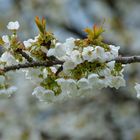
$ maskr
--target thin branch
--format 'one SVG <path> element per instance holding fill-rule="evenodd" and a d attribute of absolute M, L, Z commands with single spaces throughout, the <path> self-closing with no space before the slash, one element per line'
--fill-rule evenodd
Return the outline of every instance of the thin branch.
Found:
<path fill-rule="evenodd" d="M 120 56 L 115 59 L 114 60 L 119 63 L 126 64 L 128 64 L 140 62 L 140 56 L 132 56 L 124 57 Z"/>
<path fill-rule="evenodd" d="M 63 70 L 63 66 L 60 66 L 55 74 L 56 76 Z"/>
<path fill-rule="evenodd" d="M 37 67 L 48 67 L 60 64 L 61 65 L 65 62 L 61 61 L 54 61 L 56 62 L 52 61 L 54 62 L 50 61 L 47 61 L 43 62 L 28 62 L 23 64 L 19 64 L 15 65 L 7 66 L 0 70 L 0 71 L 5 72 L 7 72 L 12 70 L 16 70 L 24 68 Z"/>
<path fill-rule="evenodd" d="M 6 72 L 14 70 L 22 69 L 23 68 L 38 67 L 48 67 L 56 65 L 61 65 L 57 72 L 56 73 L 58 76 L 59 72 L 60 72 L 64 69 L 63 68 L 62 66 L 64 62 L 59 60 L 55 60 L 55 61 L 35 62 L 29 62 L 22 64 L 13 65 L 9 66 L 6 66 L 2 69 L 0 69 L 0 72 Z M 120 56 L 116 58 L 116 59 L 108 61 L 106 62 L 115 61 L 119 63 L 126 64 L 134 63 L 139 62 L 140 62 L 140 56 L 136 56 L 122 57 Z"/>
<path fill-rule="evenodd" d="M 26 53 L 20 49 L 18 49 L 17 52 L 21 54 L 28 62 L 33 62 L 33 59 Z"/>

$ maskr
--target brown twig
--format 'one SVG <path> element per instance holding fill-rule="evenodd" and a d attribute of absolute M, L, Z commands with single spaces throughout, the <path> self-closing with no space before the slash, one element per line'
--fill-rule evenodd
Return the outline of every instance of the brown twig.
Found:
<path fill-rule="evenodd" d="M 17 51 L 19 53 L 29 62 L 33 62 L 33 60 L 28 54 L 23 51 L 21 50 L 23 49 L 17 49 L 16 53 Z"/>
<path fill-rule="evenodd" d="M 48 67 L 53 66 L 58 64 L 62 65 L 64 63 L 61 61 L 54 61 L 56 62 L 52 61 L 54 62 L 50 61 L 46 61 L 44 62 L 27 62 L 23 64 L 19 64 L 15 65 L 7 66 L 2 69 L 1 70 L 1 71 L 6 72 L 13 70 L 16 70 L 24 68 L 37 67 Z"/>
<path fill-rule="evenodd" d="M 63 66 L 60 66 L 55 74 L 56 76 L 63 70 Z"/>
<path fill-rule="evenodd" d="M 56 61 L 51 61 L 35 62 L 28 62 L 23 64 L 19 64 L 8 66 L 6 66 L 2 69 L 0 69 L 1 72 L 7 72 L 12 70 L 16 70 L 24 68 L 35 67 L 48 67 L 56 65 L 63 65 L 64 62 L 59 60 L 54 60 Z M 140 56 L 132 56 L 124 57 L 120 56 L 115 59 L 108 61 L 106 62 L 115 61 L 119 63 L 126 64 L 134 63 L 139 62 L 140 62 Z M 56 73 L 56 75 L 60 74 L 58 73 L 62 71 L 63 67 L 61 66 Z"/>
<path fill-rule="evenodd" d="M 115 61 L 119 63 L 126 64 L 128 64 L 140 62 L 140 56 L 132 56 L 124 57 L 120 56 L 116 58 Z"/>

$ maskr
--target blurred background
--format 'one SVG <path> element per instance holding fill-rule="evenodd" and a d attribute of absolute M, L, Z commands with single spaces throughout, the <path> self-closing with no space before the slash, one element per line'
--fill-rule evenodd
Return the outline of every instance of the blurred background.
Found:
<path fill-rule="evenodd" d="M 97 93 L 90 97 L 66 101 L 58 104 L 48 104 L 40 102 L 33 96 L 31 94 L 33 88 L 33 84 L 30 81 L 26 80 L 24 75 L 20 71 L 13 75 L 13 73 L 9 73 L 13 78 L 13 84 L 18 85 L 18 92 L 9 98 L 0 98 L 0 140 L 140 140 L 140 100 L 136 98 L 136 94 L 133 88 L 136 82 L 140 82 L 140 64 L 127 65 L 124 72 L 127 86 L 118 90 L 112 89 L 105 89 Z M 140 54 L 140 0 L 63 0 L 0 0 L 0 35 L 4 35 L 9 33 L 6 28 L 7 22 L 18 20 L 21 26 L 19 32 L 20 40 L 25 40 L 29 38 L 33 38 L 37 33 L 37 28 L 35 27 L 34 16 L 45 17 L 47 21 L 47 29 L 53 32 L 58 39 L 63 42 L 69 37 L 82 38 L 86 38 L 82 30 L 86 27 L 91 27 L 95 24 L 101 24 L 105 21 L 104 26 L 105 30 L 104 37 L 105 41 L 111 44 L 121 46 L 120 54 L 127 56 L 130 55 L 136 55 Z"/>

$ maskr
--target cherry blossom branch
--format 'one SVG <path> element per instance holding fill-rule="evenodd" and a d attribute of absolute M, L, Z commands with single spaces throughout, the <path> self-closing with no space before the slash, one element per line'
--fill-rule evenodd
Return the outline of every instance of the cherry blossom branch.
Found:
<path fill-rule="evenodd" d="M 116 58 L 113 60 L 119 63 L 126 64 L 128 64 L 140 62 L 140 56 L 132 56 L 124 57 L 120 56 Z"/>
<path fill-rule="evenodd" d="M 28 62 L 23 64 L 19 64 L 8 66 L 6 66 L 2 69 L 0 71 L 5 72 L 11 71 L 13 70 L 17 70 L 23 68 L 38 67 L 48 67 L 56 65 L 61 65 L 65 62 L 58 60 L 54 60 L 56 61 L 52 61 L 38 62 Z M 140 62 L 140 56 L 132 56 L 124 57 L 120 56 L 116 58 L 116 59 L 108 61 L 106 62 L 114 61 L 119 62 L 117 63 L 128 64 L 133 63 Z M 61 71 L 62 71 L 62 65 L 59 70 L 58 69 L 57 74 Z"/>
<path fill-rule="evenodd" d="M 60 64 L 61 65 L 65 62 L 61 61 L 57 60 L 58 61 L 53 61 L 52 63 L 52 61 L 38 62 L 27 62 L 23 64 L 12 65 L 10 66 L 6 66 L 2 69 L 0 71 L 3 72 L 7 72 L 13 70 L 17 70 L 23 68 L 38 67 L 48 67 Z"/>

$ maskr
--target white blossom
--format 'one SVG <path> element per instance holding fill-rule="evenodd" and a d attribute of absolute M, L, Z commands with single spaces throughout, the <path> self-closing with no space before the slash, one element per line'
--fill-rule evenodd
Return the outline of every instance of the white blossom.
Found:
<path fill-rule="evenodd" d="M 108 86 L 108 82 L 105 77 L 101 79 L 100 79 L 99 75 L 95 74 L 91 74 L 88 76 L 88 80 L 91 86 L 96 89 L 101 89 Z"/>
<path fill-rule="evenodd" d="M 61 78 L 56 80 L 59 85 L 61 86 L 62 92 L 61 94 L 63 94 L 64 98 L 67 97 L 72 97 L 77 96 L 77 92 L 78 92 L 76 81 L 72 79 L 65 79 Z"/>
<path fill-rule="evenodd" d="M 54 56 L 58 58 L 60 59 L 58 60 L 66 60 L 68 56 L 69 58 L 71 55 L 71 51 L 72 53 L 74 46 L 75 48 L 74 40 L 76 39 L 72 38 L 66 39 L 66 42 L 64 43 L 59 43 L 61 42 L 56 43 L 55 48 L 52 48 L 48 50 L 47 55 L 48 56 Z"/>
<path fill-rule="evenodd" d="M 26 48 L 32 47 L 31 46 L 32 44 L 36 42 L 36 40 L 30 39 L 26 40 L 28 41 L 23 41 L 23 43 L 25 47 Z"/>
<path fill-rule="evenodd" d="M 54 92 L 52 90 L 44 89 L 43 87 L 39 86 L 35 88 L 32 94 L 33 95 L 34 95 L 41 101 L 52 102 L 54 97 Z"/>
<path fill-rule="evenodd" d="M 69 79 L 65 82 L 67 82 L 67 94 L 70 94 L 73 98 L 73 96 L 77 96 L 77 90 L 78 92 L 77 87 L 76 81 L 72 79 Z"/>
<path fill-rule="evenodd" d="M 75 50 L 71 52 L 71 59 L 76 65 L 82 63 L 83 61 L 81 57 L 81 55 L 79 51 L 77 50 Z"/>
<path fill-rule="evenodd" d="M 64 62 L 63 66 L 63 70 L 65 73 L 69 73 L 69 70 L 71 70 L 75 68 L 76 66 L 76 64 L 71 60 L 66 60 L 68 61 Z"/>
<path fill-rule="evenodd" d="M 71 37 L 67 39 L 66 40 L 66 41 L 63 45 L 65 46 L 66 52 L 69 56 L 70 54 L 74 48 L 75 46 L 75 42 L 74 44 L 75 39 Z"/>
<path fill-rule="evenodd" d="M 31 47 L 31 42 L 29 40 L 31 39 L 28 40 L 23 42 L 23 43 L 26 49 L 27 48 Z"/>
<path fill-rule="evenodd" d="M 91 46 L 87 46 L 89 47 L 86 47 L 83 49 L 82 56 L 84 60 L 88 60 L 89 62 L 93 60 L 93 54 L 94 48 Z"/>
<path fill-rule="evenodd" d="M 55 56 L 55 50 L 56 49 L 52 48 L 48 50 L 47 55 L 48 57 L 53 56 Z"/>
<path fill-rule="evenodd" d="M 112 61 L 107 63 L 107 67 L 111 70 L 113 70 L 115 65 L 115 61 Z"/>
<path fill-rule="evenodd" d="M 113 45 L 109 45 L 110 49 L 111 49 L 110 52 L 111 56 L 110 54 L 110 58 L 107 59 L 113 59 L 117 57 L 118 57 L 118 52 L 120 48 L 118 45 L 117 47 Z"/>
<path fill-rule="evenodd" d="M 92 87 L 89 83 L 88 79 L 84 78 L 81 78 L 81 79 L 77 81 L 78 90 L 78 94 L 79 96 L 83 96 L 89 94 L 91 94 L 93 91 Z"/>
<path fill-rule="evenodd" d="M 26 79 L 31 81 L 32 83 L 36 85 L 37 83 L 41 82 L 42 79 L 38 76 L 43 73 L 42 72 L 40 69 L 27 68 L 29 69 L 24 69 L 21 71 L 25 72 L 25 77 Z M 43 75 L 45 78 L 44 72 Z M 47 76 L 47 75 L 46 74 L 46 76 Z"/>
<path fill-rule="evenodd" d="M 117 89 L 120 87 L 125 86 L 125 81 L 123 77 L 121 76 L 111 76 L 111 82 L 109 86 L 112 87 L 116 88 Z"/>
<path fill-rule="evenodd" d="M 95 50 L 93 53 L 93 60 L 97 60 L 101 62 L 105 62 L 106 61 L 106 57 L 104 48 L 100 47 L 101 46 L 97 46 L 96 45 Z"/>
<path fill-rule="evenodd" d="M 92 75 L 91 73 L 88 77 L 89 84 L 93 87 L 97 87 L 96 86 L 99 80 L 99 76 L 98 75 L 93 73 Z"/>
<path fill-rule="evenodd" d="M 110 76 L 111 74 L 111 70 L 109 68 L 105 68 L 101 70 L 98 72 L 98 75 L 103 76 Z"/>
<path fill-rule="evenodd" d="M 56 44 L 55 48 L 52 48 L 48 50 L 47 55 L 48 56 L 54 56 L 60 59 L 62 58 L 60 57 L 64 57 L 62 56 L 66 55 L 65 46 L 61 43 L 56 43 Z"/>
<path fill-rule="evenodd" d="M 15 59 L 10 53 L 6 51 L 6 52 L 3 53 L 0 58 L 0 61 L 5 62 L 6 62 L 7 65 L 9 65 L 17 63 Z"/>
<path fill-rule="evenodd" d="M 9 37 L 8 35 L 4 35 L 3 34 L 2 39 L 5 43 L 9 43 L 10 42 Z"/>
<path fill-rule="evenodd" d="M 65 46 L 64 45 L 60 43 L 56 43 L 55 52 L 55 56 L 58 57 L 63 57 L 66 53 Z"/>
<path fill-rule="evenodd" d="M 78 80 L 77 85 L 78 87 L 83 89 L 84 88 L 85 88 L 89 86 L 89 81 L 85 78 L 80 78 L 82 79 Z"/>
<path fill-rule="evenodd" d="M 18 21 L 14 21 L 16 22 L 9 22 L 7 26 L 8 29 L 11 30 L 18 30 L 20 26 Z"/>
<path fill-rule="evenodd" d="M 11 48 L 10 47 L 10 40 L 8 35 L 4 35 L 3 34 L 2 39 L 4 42 L 4 47 L 7 49 Z"/>

